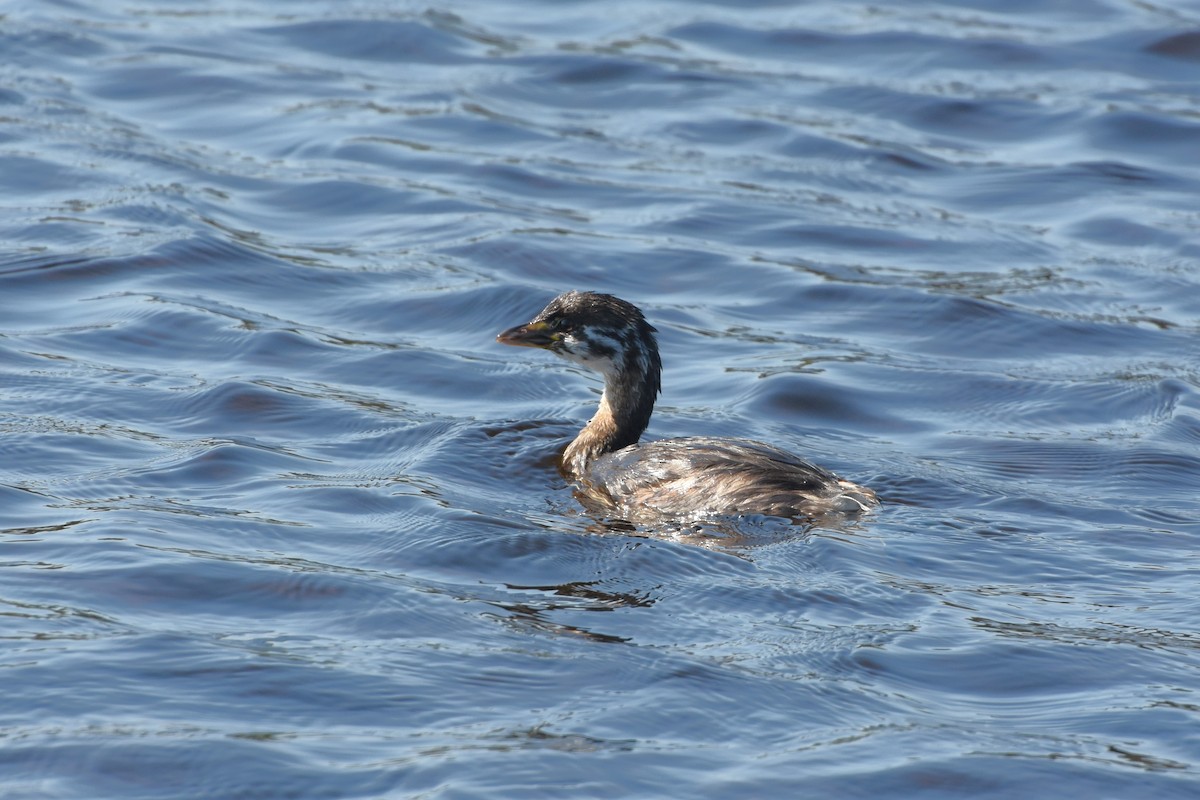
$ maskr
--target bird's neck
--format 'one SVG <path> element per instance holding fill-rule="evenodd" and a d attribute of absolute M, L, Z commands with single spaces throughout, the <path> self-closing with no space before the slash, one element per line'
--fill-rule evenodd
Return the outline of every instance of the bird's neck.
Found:
<path fill-rule="evenodd" d="M 649 380 L 642 374 L 618 373 L 607 377 L 598 408 L 595 414 L 566 449 L 563 455 L 563 467 L 573 477 L 582 477 L 596 458 L 636 443 L 648 425 L 658 390 L 657 375 Z"/>

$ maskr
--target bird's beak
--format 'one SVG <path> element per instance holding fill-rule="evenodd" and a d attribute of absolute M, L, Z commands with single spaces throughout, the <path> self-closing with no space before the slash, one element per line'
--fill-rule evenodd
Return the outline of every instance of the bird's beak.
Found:
<path fill-rule="evenodd" d="M 557 342 L 560 337 L 551 331 L 545 322 L 531 322 L 524 325 L 517 326 L 504 331 L 497 335 L 497 342 L 508 345 L 542 348 L 547 348 Z"/>

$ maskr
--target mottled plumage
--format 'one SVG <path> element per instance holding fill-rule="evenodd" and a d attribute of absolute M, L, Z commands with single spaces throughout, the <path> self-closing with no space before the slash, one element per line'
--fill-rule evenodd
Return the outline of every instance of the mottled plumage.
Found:
<path fill-rule="evenodd" d="M 580 485 L 585 500 L 630 519 L 691 520 L 738 514 L 760 514 L 807 519 L 830 512 L 862 512 L 878 504 L 873 492 L 773 446 L 749 440 L 702 437 L 677 438 L 637 444 L 647 426 L 660 388 L 661 363 L 654 329 L 635 306 L 610 295 L 588 292 L 567 292 L 555 299 L 529 323 L 504 331 L 497 338 L 501 343 L 542 348 L 602 374 L 606 383 L 597 412 L 563 453 L 563 470 Z"/>

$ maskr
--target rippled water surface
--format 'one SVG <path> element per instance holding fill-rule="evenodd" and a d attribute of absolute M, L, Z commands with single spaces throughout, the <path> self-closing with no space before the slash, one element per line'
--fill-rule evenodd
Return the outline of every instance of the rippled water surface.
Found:
<path fill-rule="evenodd" d="M 452 2 L 446 4 L 151 0 L 87 3 L 8 3 L 0 33 L 0 631 L 0 787 L 7 798 L 691 797 L 1193 798 L 1200 785 L 1200 4 L 1091 0 L 1056 2 Z M 597 402 L 595 380 L 540 352 L 499 347 L 493 337 L 569 287 L 609 291 L 640 304 L 661 332 L 666 386 L 649 435 L 730 434 L 780 443 L 880 491 L 886 505 L 857 524 L 808 528 L 755 517 L 722 529 L 621 528 L 587 516 L 554 469 L 554 457 Z"/>

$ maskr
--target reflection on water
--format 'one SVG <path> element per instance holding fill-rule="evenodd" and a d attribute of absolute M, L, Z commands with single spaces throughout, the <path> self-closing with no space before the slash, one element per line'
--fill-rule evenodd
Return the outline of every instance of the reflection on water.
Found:
<path fill-rule="evenodd" d="M 45 5 L 11 10 L 5 18 L 0 236 L 0 529 L 6 701 L 0 784 L 11 797 L 505 797 L 570 792 L 571 796 L 1049 796 L 1192 797 L 1197 781 L 1196 535 L 1200 535 L 1197 172 L 1197 9 L 1084 1 L 1001 9 L 970 3 L 624 5 L 457 3 L 442 9 L 218 2 L 201 7 L 142 0 L 122 9 Z M 568 288 L 608 291 L 639 303 L 660 330 L 666 380 L 650 435 L 730 435 L 774 442 L 879 490 L 885 506 L 856 524 L 803 527 L 755 517 L 698 526 L 632 526 L 587 515 L 554 468 L 556 455 L 594 408 L 598 387 L 571 366 L 495 346 L 492 334 Z"/>

